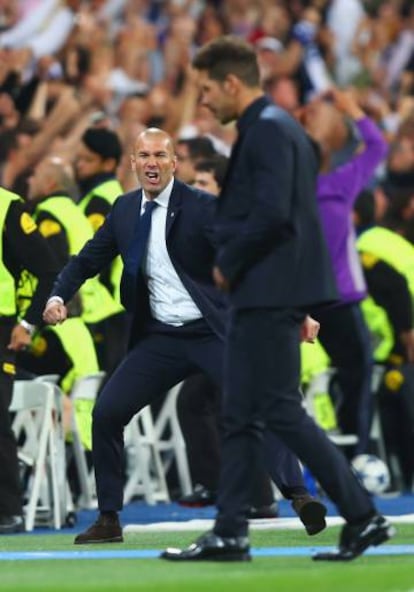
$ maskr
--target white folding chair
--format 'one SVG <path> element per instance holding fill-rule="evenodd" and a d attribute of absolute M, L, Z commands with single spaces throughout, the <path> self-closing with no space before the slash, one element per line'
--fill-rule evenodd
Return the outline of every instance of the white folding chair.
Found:
<path fill-rule="evenodd" d="M 188 495 L 192 490 L 192 486 L 185 443 L 179 423 L 176 411 L 176 402 L 182 383 L 179 383 L 168 391 L 162 407 L 158 414 L 154 423 L 155 433 L 158 443 L 158 448 L 161 454 L 165 475 L 173 461 L 175 461 L 182 495 Z"/>
<path fill-rule="evenodd" d="M 61 510 L 61 515 L 65 518 L 65 522 L 71 520 L 75 515 L 75 509 L 67 476 L 66 452 L 65 441 L 65 435 L 63 425 L 63 398 L 65 394 L 57 384 L 60 378 L 59 374 L 43 374 L 32 379 L 37 382 L 47 382 L 54 385 L 55 398 L 56 408 L 58 416 L 58 422 L 55 424 L 58 431 L 57 447 L 58 455 L 58 467 L 59 471 L 58 480 L 60 490 Z"/>
<path fill-rule="evenodd" d="M 35 377 L 33 380 L 37 382 L 49 382 L 53 384 L 57 384 L 60 378 L 59 374 L 43 374 L 45 375 L 40 375 Z"/>
<path fill-rule="evenodd" d="M 96 500 L 95 483 L 93 471 L 88 469 L 84 446 L 83 446 L 80 432 L 75 413 L 76 401 L 84 400 L 94 402 L 96 398 L 99 388 L 105 376 L 105 372 L 101 371 L 78 379 L 73 387 L 70 395 L 73 403 L 73 409 L 71 426 L 73 441 L 73 450 L 76 469 L 78 474 L 80 489 L 80 496 L 78 502 L 78 506 L 85 509 L 96 508 L 97 504 Z"/>
<path fill-rule="evenodd" d="M 317 410 L 318 400 L 319 396 L 326 397 L 329 391 L 330 382 L 335 370 L 330 368 L 314 376 L 307 387 L 304 391 L 304 401 L 305 407 L 309 415 L 317 421 L 318 415 L 320 415 L 320 410 Z M 331 430 L 327 430 L 327 434 L 333 443 L 340 447 L 354 445 L 358 443 L 358 436 L 355 434 L 340 434 L 333 429 Z"/>
<path fill-rule="evenodd" d="M 26 531 L 33 531 L 37 511 L 44 511 L 53 516 L 53 525 L 56 529 L 60 529 L 62 522 L 60 495 L 58 475 L 58 437 L 56 425 L 58 420 L 54 387 L 51 383 L 30 381 L 15 381 L 14 385 L 10 411 L 15 414 L 12 427 L 18 442 L 22 441 L 19 453 L 19 459 L 32 469 L 32 473 L 28 483 L 28 501 L 25 507 Z"/>
<path fill-rule="evenodd" d="M 124 437 L 127 465 L 127 480 L 124 490 L 124 504 L 128 503 L 135 495 L 142 495 L 148 504 L 153 505 L 158 501 L 170 502 L 170 499 L 159 449 L 159 442 L 156 435 L 151 411 L 149 405 L 134 416 L 125 429 Z"/>

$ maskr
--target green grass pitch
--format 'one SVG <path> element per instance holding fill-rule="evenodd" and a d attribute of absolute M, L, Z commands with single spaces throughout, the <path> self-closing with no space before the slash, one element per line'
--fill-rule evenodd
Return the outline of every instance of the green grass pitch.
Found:
<path fill-rule="evenodd" d="M 35 591 L 129 592 L 135 590 L 153 592 L 260 592 L 414 592 L 414 555 L 401 556 L 362 557 L 348 564 L 314 563 L 309 557 L 278 557 L 254 558 L 251 563 L 220 564 L 214 563 L 177 564 L 155 559 L 111 559 L 89 560 L 80 559 L 13 561 L 0 561 L 0 590 L 12 592 Z M 4 536 L 0 538 L 0 551 L 50 551 L 140 549 L 162 549 L 167 546 L 186 546 L 198 535 L 192 532 L 163 533 L 126 533 L 124 545 L 101 545 L 74 547 L 72 534 Z M 252 547 L 336 545 L 339 529 L 332 527 L 316 537 L 309 538 L 301 531 L 253 531 L 251 537 Z M 414 544 L 414 525 L 398 525 L 398 535 L 391 542 L 397 544 Z"/>

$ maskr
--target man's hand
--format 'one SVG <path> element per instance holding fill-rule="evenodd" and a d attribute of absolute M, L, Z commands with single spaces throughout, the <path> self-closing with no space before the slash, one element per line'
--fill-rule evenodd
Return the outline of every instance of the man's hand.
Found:
<path fill-rule="evenodd" d="M 213 279 L 217 288 L 222 291 L 227 292 L 229 292 L 230 288 L 230 286 L 229 282 L 222 273 L 220 269 L 216 266 L 213 269 Z"/>
<path fill-rule="evenodd" d="M 307 315 L 301 326 L 301 342 L 314 343 L 318 335 L 320 327 L 320 323 L 311 317 L 312 316 Z"/>
<path fill-rule="evenodd" d="M 43 313 L 43 320 L 48 324 L 54 325 L 62 323 L 66 320 L 67 316 L 67 308 L 64 304 L 54 301 L 52 301 L 46 305 L 46 307 Z"/>
<path fill-rule="evenodd" d="M 16 324 L 11 333 L 10 343 L 8 345 L 8 349 L 15 351 L 20 351 L 26 348 L 31 342 L 31 335 L 21 324 Z"/>

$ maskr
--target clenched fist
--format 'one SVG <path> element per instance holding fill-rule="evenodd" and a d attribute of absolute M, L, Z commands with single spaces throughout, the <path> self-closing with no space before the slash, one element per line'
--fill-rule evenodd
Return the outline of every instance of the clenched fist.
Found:
<path fill-rule="evenodd" d="M 43 313 L 43 320 L 48 324 L 54 325 L 59 324 L 65 321 L 67 317 L 67 308 L 64 304 L 54 300 L 48 302 Z"/>

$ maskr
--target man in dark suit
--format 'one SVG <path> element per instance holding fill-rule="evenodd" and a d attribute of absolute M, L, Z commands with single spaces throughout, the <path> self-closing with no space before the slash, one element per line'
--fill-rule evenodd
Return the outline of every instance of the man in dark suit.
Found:
<path fill-rule="evenodd" d="M 117 516 L 123 501 L 122 455 L 123 449 L 123 428 L 139 410 L 191 374 L 203 371 L 216 385 L 221 385 L 224 329 L 227 308 L 223 297 L 214 285 L 211 273 L 215 250 L 211 235 L 212 217 L 215 199 L 174 179 L 176 160 L 171 139 L 165 132 L 152 127 L 139 135 L 131 159 L 142 189 L 125 194 L 117 200 L 102 226 L 77 256 L 73 257 L 58 277 L 44 313 L 45 322 L 55 324 L 65 320 L 67 313 L 65 305 L 88 277 L 94 276 L 117 255 L 121 255 L 124 265 L 121 287 L 121 301 L 132 317 L 132 329 L 129 352 L 103 388 L 93 412 L 93 455 L 100 515 L 96 523 L 75 538 L 76 544 L 122 541 L 122 530 Z M 311 498 L 298 512 L 307 528 L 317 523 L 318 531 L 325 527 L 325 507 Z M 292 453 L 282 445 L 274 452 L 274 464 L 279 464 L 282 483 L 292 484 L 295 475 L 291 467 Z M 312 324 L 306 337 L 312 338 Z"/>
<path fill-rule="evenodd" d="M 200 49 L 192 62 L 199 75 L 201 103 L 212 111 L 223 124 L 237 119 L 238 138 L 233 150 L 218 207 L 216 230 L 219 244 L 214 275 L 217 286 L 230 294 L 230 318 L 226 340 L 224 365 L 223 440 L 221 474 L 217 504 L 218 512 L 213 530 L 205 534 L 186 550 L 167 549 L 161 557 L 172 560 L 250 560 L 247 517 L 250 483 L 249 476 L 259 457 L 262 437 L 265 427 L 278 436 L 314 474 L 346 520 L 337 552 L 315 555 L 316 559 L 349 560 L 363 553 L 366 548 L 386 541 L 395 531 L 383 516 L 378 515 L 371 499 L 352 473 L 346 460 L 302 408 L 299 387 L 300 365 L 299 347 L 301 323 L 307 308 L 329 304 L 337 297 L 327 251 L 322 237 L 315 196 L 317 164 L 310 142 L 298 123 L 264 96 L 260 83 L 256 54 L 251 46 L 240 39 L 231 36 L 218 38 Z"/>

